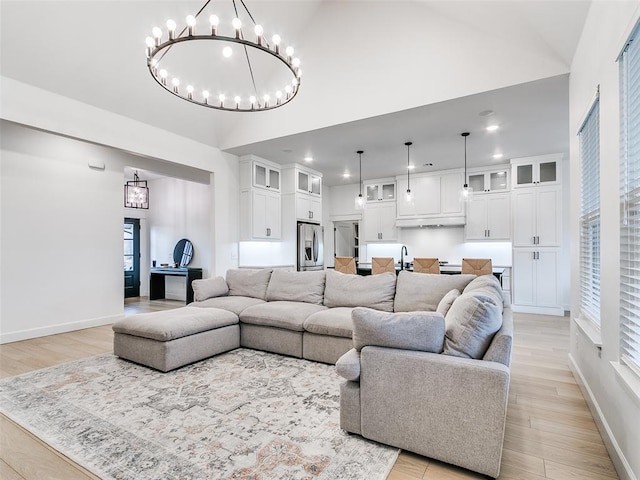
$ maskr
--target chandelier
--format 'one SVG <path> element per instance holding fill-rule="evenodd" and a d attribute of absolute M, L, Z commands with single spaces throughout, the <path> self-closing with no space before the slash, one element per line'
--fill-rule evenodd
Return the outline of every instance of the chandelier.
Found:
<path fill-rule="evenodd" d="M 127 181 L 124 188 L 124 206 L 128 208 L 149 209 L 149 190 L 146 180 L 142 181 L 140 180 L 136 171 L 134 174 L 134 181 Z"/>
<path fill-rule="evenodd" d="M 212 1 L 208 0 L 197 13 L 186 17 L 184 27 L 178 34 L 176 21 L 169 19 L 166 23 L 166 32 L 157 26 L 152 29 L 152 36 L 146 37 L 146 55 L 148 69 L 158 84 L 177 97 L 195 104 L 219 110 L 242 112 L 264 111 L 280 107 L 291 101 L 298 92 L 302 73 L 299 59 L 294 56 L 294 47 L 288 46 L 282 50 L 280 36 L 274 33 L 268 41 L 263 28 L 254 18 L 243 0 L 239 1 L 252 28 L 250 34 L 243 31 L 243 24 L 235 0 L 231 0 L 235 17 L 221 20 L 213 10 L 207 20 L 202 21 L 203 13 Z M 195 57 L 200 59 L 194 63 L 188 59 Z M 210 79 L 198 79 L 199 75 Z"/>

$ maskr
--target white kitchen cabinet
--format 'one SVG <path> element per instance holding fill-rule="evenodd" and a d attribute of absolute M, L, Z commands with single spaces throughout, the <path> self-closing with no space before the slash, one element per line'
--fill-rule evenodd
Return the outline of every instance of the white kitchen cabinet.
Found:
<path fill-rule="evenodd" d="M 531 187 L 537 185 L 560 185 L 561 162 L 563 158 L 563 154 L 551 154 L 532 157 L 525 157 L 511 160 L 513 188 Z"/>
<path fill-rule="evenodd" d="M 450 171 L 446 172 L 412 175 L 410 185 L 413 201 L 408 203 L 404 194 L 407 183 L 406 176 L 397 176 L 397 181 L 399 194 L 397 204 L 397 225 L 403 227 L 412 227 L 422 225 L 463 225 L 465 220 L 464 204 L 461 199 L 460 193 L 463 185 L 464 176 L 462 171 Z"/>
<path fill-rule="evenodd" d="M 509 241 L 511 238 L 511 215 L 510 210 L 511 200 L 509 194 L 476 195 L 475 192 L 467 206 L 465 232 L 465 239 L 468 241 L 489 240 L 502 241 Z"/>
<path fill-rule="evenodd" d="M 240 158 L 240 240 L 244 241 L 257 240 L 280 240 L 282 233 L 281 192 L 281 177 L 279 166 L 272 162 L 253 155 L 248 155 Z"/>
<path fill-rule="evenodd" d="M 512 193 L 513 247 L 538 246 L 560 246 L 562 233 L 561 214 L 562 205 L 561 198 L 561 186 L 539 186 L 514 190 Z"/>
<path fill-rule="evenodd" d="M 297 168 L 296 171 L 296 188 L 298 192 L 301 192 L 316 196 L 321 196 L 321 176 L 310 171 Z"/>
<path fill-rule="evenodd" d="M 322 217 L 322 204 L 321 199 L 317 198 L 317 197 L 299 193 L 295 195 L 296 209 L 296 216 L 298 220 L 321 223 Z"/>
<path fill-rule="evenodd" d="M 394 180 L 381 180 L 374 183 L 365 183 L 365 193 L 367 202 L 383 202 L 381 201 L 392 202 L 396 200 L 396 185 Z"/>
<path fill-rule="evenodd" d="M 240 198 L 241 240 L 245 241 L 250 240 L 279 240 L 281 237 L 281 200 L 280 193 L 263 189 L 255 188 L 241 191 Z"/>
<path fill-rule="evenodd" d="M 388 242 L 397 240 L 397 228 L 395 227 L 396 217 L 396 207 L 395 203 L 387 202 L 381 202 L 376 204 L 368 204 L 363 215 L 363 230 L 364 242 L 379 242 L 384 241 Z"/>
<path fill-rule="evenodd" d="M 474 195 L 479 193 L 506 192 L 510 190 L 509 181 L 509 168 L 502 168 L 500 169 L 496 169 L 480 171 L 473 171 L 468 173 L 467 178 L 467 183 L 473 190 Z"/>
<path fill-rule="evenodd" d="M 512 299 L 514 311 L 524 311 L 534 313 L 543 313 L 557 315 L 563 315 L 564 313 L 560 298 L 558 265 L 560 252 L 559 248 L 519 248 L 513 250 L 512 283 Z"/>

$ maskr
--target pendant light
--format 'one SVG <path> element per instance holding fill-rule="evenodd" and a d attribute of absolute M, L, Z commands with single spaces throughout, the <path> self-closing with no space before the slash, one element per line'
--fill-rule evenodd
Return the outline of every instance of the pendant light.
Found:
<path fill-rule="evenodd" d="M 409 141 L 404 143 L 407 148 L 407 189 L 405 193 L 405 202 L 409 204 L 413 204 L 413 195 L 410 188 L 410 147 L 413 143 Z"/>
<path fill-rule="evenodd" d="M 362 191 L 362 155 L 365 151 L 360 150 L 356 152 L 359 156 L 359 195 L 356 196 L 354 204 L 356 210 L 364 210 L 365 203 Z"/>
<path fill-rule="evenodd" d="M 468 132 L 464 132 L 460 134 L 464 139 L 464 183 L 462 193 L 463 200 L 467 201 L 471 199 L 473 193 L 473 189 L 467 184 L 467 137 L 471 134 Z"/>

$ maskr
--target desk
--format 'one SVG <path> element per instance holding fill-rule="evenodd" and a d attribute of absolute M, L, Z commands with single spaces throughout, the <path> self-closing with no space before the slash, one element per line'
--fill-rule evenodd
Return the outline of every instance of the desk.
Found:
<path fill-rule="evenodd" d="M 194 294 L 191 282 L 196 279 L 202 279 L 202 268 L 196 268 L 181 267 L 177 268 L 152 268 L 150 271 L 149 300 L 164 299 L 165 297 L 165 276 L 179 276 L 186 277 L 186 303 L 188 304 L 194 301 Z"/>

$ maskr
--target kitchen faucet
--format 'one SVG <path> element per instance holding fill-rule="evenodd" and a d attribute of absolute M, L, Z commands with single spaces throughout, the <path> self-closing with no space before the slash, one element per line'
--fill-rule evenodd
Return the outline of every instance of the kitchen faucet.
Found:
<path fill-rule="evenodd" d="M 401 270 L 405 269 L 404 268 L 404 255 L 408 255 L 408 253 L 406 245 L 403 245 L 401 248 L 400 267 Z"/>

